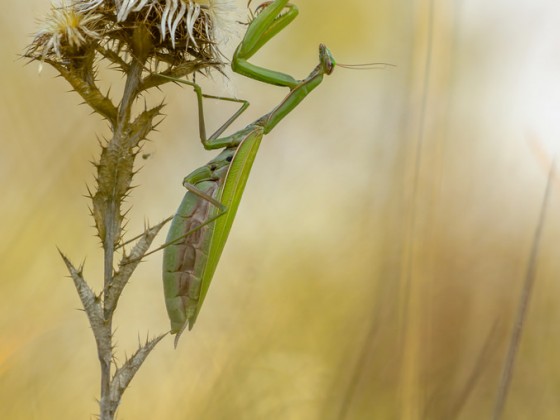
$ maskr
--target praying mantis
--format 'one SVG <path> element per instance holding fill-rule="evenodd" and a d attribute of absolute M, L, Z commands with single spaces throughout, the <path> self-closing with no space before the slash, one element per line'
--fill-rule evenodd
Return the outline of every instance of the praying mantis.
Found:
<path fill-rule="evenodd" d="M 163 254 L 163 277 L 165 301 L 171 325 L 171 333 L 176 334 L 175 345 L 185 328 L 192 329 L 205 298 L 232 226 L 245 186 L 262 139 L 314 89 L 322 82 L 324 75 L 330 75 L 335 67 L 335 61 L 328 48 L 321 44 L 319 48 L 319 63 L 306 79 L 297 80 L 289 75 L 253 65 L 247 61 L 265 44 L 291 22 L 298 15 L 298 8 L 285 0 L 275 0 L 261 4 L 257 9 L 258 13 L 250 23 L 243 39 L 234 53 L 231 64 L 233 70 L 242 75 L 270 84 L 290 88 L 289 94 L 273 110 L 237 132 L 224 137 L 219 136 L 250 106 L 247 101 L 203 94 L 200 86 L 193 82 L 180 79 L 176 81 L 192 86 L 196 94 L 199 119 L 199 133 L 202 144 L 206 150 L 224 149 L 218 156 L 185 177 L 183 184 L 187 191 L 172 221 Z M 210 137 L 206 136 L 203 107 L 203 98 L 240 102 L 240 108 Z"/>

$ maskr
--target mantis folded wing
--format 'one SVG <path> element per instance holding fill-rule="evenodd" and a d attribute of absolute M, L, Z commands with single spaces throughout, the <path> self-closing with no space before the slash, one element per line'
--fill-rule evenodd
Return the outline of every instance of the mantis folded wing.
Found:
<path fill-rule="evenodd" d="M 232 69 L 239 73 L 270 84 L 288 87 L 290 91 L 280 104 L 270 112 L 236 133 L 225 137 L 219 137 L 227 128 L 248 106 L 248 102 L 234 99 L 204 95 L 198 85 L 189 81 L 177 80 L 193 87 L 197 95 L 200 137 L 205 149 L 225 148 L 218 156 L 186 177 L 183 184 L 188 190 L 171 224 L 163 259 L 163 277 L 166 306 L 171 324 L 171 333 L 177 333 L 175 345 L 185 328 L 193 328 L 226 242 L 252 166 L 263 136 L 268 133 L 316 87 L 321 83 L 324 75 L 333 73 L 335 62 L 329 50 L 322 44 L 319 49 L 319 64 L 305 79 L 299 81 L 285 74 L 261 68 L 247 62 L 263 45 L 296 17 L 298 9 L 284 0 L 277 0 L 265 3 L 259 7 L 260 13 L 250 23 L 244 38 L 238 47 L 232 59 Z M 206 138 L 203 110 L 204 97 L 241 102 L 241 108 L 211 136 Z"/>

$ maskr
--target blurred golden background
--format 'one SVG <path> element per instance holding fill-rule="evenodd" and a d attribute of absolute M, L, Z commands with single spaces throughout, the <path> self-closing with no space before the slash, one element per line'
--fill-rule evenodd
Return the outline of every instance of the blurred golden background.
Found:
<path fill-rule="evenodd" d="M 339 68 L 264 140 L 228 243 L 195 329 L 183 337 L 177 351 L 168 337 L 152 353 L 124 395 L 117 417 L 125 419 L 470 419 L 491 418 L 544 196 L 547 173 L 560 139 L 560 5 L 555 1 L 395 0 L 328 2 L 320 0 L 297 1 L 301 15 L 254 59 L 261 64 L 304 78 L 316 64 L 318 42 L 326 43 L 341 63 L 380 61 L 397 65 L 384 70 L 354 71 Z M 89 216 L 86 185 L 93 183 L 93 168 L 88 162 L 98 157 L 97 139 L 108 135 L 108 129 L 48 66 L 38 75 L 37 66 L 18 59 L 50 4 L 47 0 L 8 1 L 0 19 L 2 57 L 0 132 L 1 214 L 0 287 L 0 417 L 6 419 L 95 418 L 99 371 L 93 338 L 76 293 L 57 251 L 58 246 L 77 264 L 85 260 L 85 278 L 99 291 L 102 253 Z M 536 262 L 537 271 L 506 406 L 504 419 L 556 419 L 560 415 L 559 252 L 559 179 L 554 180 Z M 144 147 L 150 157 L 142 163 L 130 201 L 129 234 L 139 233 L 147 220 L 154 223 L 173 213 L 183 196 L 182 177 L 215 155 L 203 150 L 197 136 L 195 100 L 190 90 L 169 87 L 152 102 L 167 98 L 166 118 Z M 161 254 L 155 254 L 138 270 L 122 297 L 116 320 L 116 341 L 121 361 L 135 350 L 138 340 L 168 330 L 160 276 Z M 282 99 L 286 91 L 234 75 L 228 84 L 219 76 L 203 83 L 213 93 L 232 91 L 252 104 L 239 126 L 267 112 Z M 218 126 L 225 116 L 222 105 L 208 104 L 207 120 Z"/>

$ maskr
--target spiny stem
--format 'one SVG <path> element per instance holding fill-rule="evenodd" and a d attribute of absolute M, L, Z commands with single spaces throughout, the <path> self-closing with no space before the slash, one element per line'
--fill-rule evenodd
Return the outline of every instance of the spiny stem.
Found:
<path fill-rule="evenodd" d="M 96 295 L 84 279 L 81 266 L 77 270 L 68 259 L 61 254 L 80 298 L 95 338 L 101 371 L 100 420 L 112 420 L 125 390 L 145 359 L 165 334 L 139 345 L 138 351 L 120 367 L 115 360 L 112 323 L 119 298 L 134 271 L 147 252 L 153 240 L 166 221 L 145 230 L 129 255 L 123 250 L 122 259 L 115 271 L 115 253 L 123 243 L 122 235 L 126 211 L 122 211 L 123 202 L 130 190 L 134 173 L 134 162 L 142 142 L 156 126 L 154 120 L 161 115 L 162 104 L 144 110 L 133 118 L 133 107 L 141 93 L 170 81 L 154 74 L 161 65 L 163 73 L 177 77 L 182 77 L 204 69 L 215 68 L 219 70 L 222 65 L 214 31 L 216 24 L 213 13 L 207 7 L 200 13 L 200 5 L 197 1 L 183 2 L 181 9 L 163 1 L 142 2 L 102 1 L 72 1 L 53 6 L 43 25 L 25 51 L 25 57 L 52 65 L 66 80 L 92 110 L 110 122 L 112 137 L 103 145 L 96 169 L 96 189 L 89 193 L 92 203 L 91 211 L 104 252 L 103 292 Z M 103 94 L 96 82 L 97 66 L 102 58 L 127 76 L 120 103 L 116 106 L 107 94 Z M 174 29 L 194 26 L 195 30 L 183 31 Z M 167 28 L 168 37 L 160 31 Z"/>

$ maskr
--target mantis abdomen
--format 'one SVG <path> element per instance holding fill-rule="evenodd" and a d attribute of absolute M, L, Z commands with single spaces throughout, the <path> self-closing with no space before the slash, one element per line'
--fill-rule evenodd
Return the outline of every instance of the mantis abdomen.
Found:
<path fill-rule="evenodd" d="M 170 244 L 164 251 L 163 277 L 167 311 L 171 322 L 171 333 L 177 333 L 186 325 L 187 321 L 195 316 L 200 296 L 202 278 L 208 259 L 208 253 L 214 227 L 214 223 L 205 223 L 215 215 L 218 208 L 210 201 L 192 192 L 188 192 L 184 197 L 172 221 L 166 242 Z M 211 163 L 197 170 L 186 177 L 185 181 L 196 188 L 198 192 L 215 199 L 219 199 L 218 195 L 225 178 L 229 165 L 217 167 Z"/>
<path fill-rule="evenodd" d="M 263 135 L 263 129 L 258 125 L 252 125 L 239 132 L 239 144 L 235 147 L 227 148 L 208 164 L 196 170 L 185 178 L 183 184 L 188 190 L 172 221 L 167 240 L 168 246 L 164 249 L 163 264 L 164 291 L 167 310 L 171 325 L 171 333 L 177 333 L 176 342 L 184 328 L 192 328 L 204 299 L 232 226 L 247 179 L 247 174 L 251 169 Z"/>

